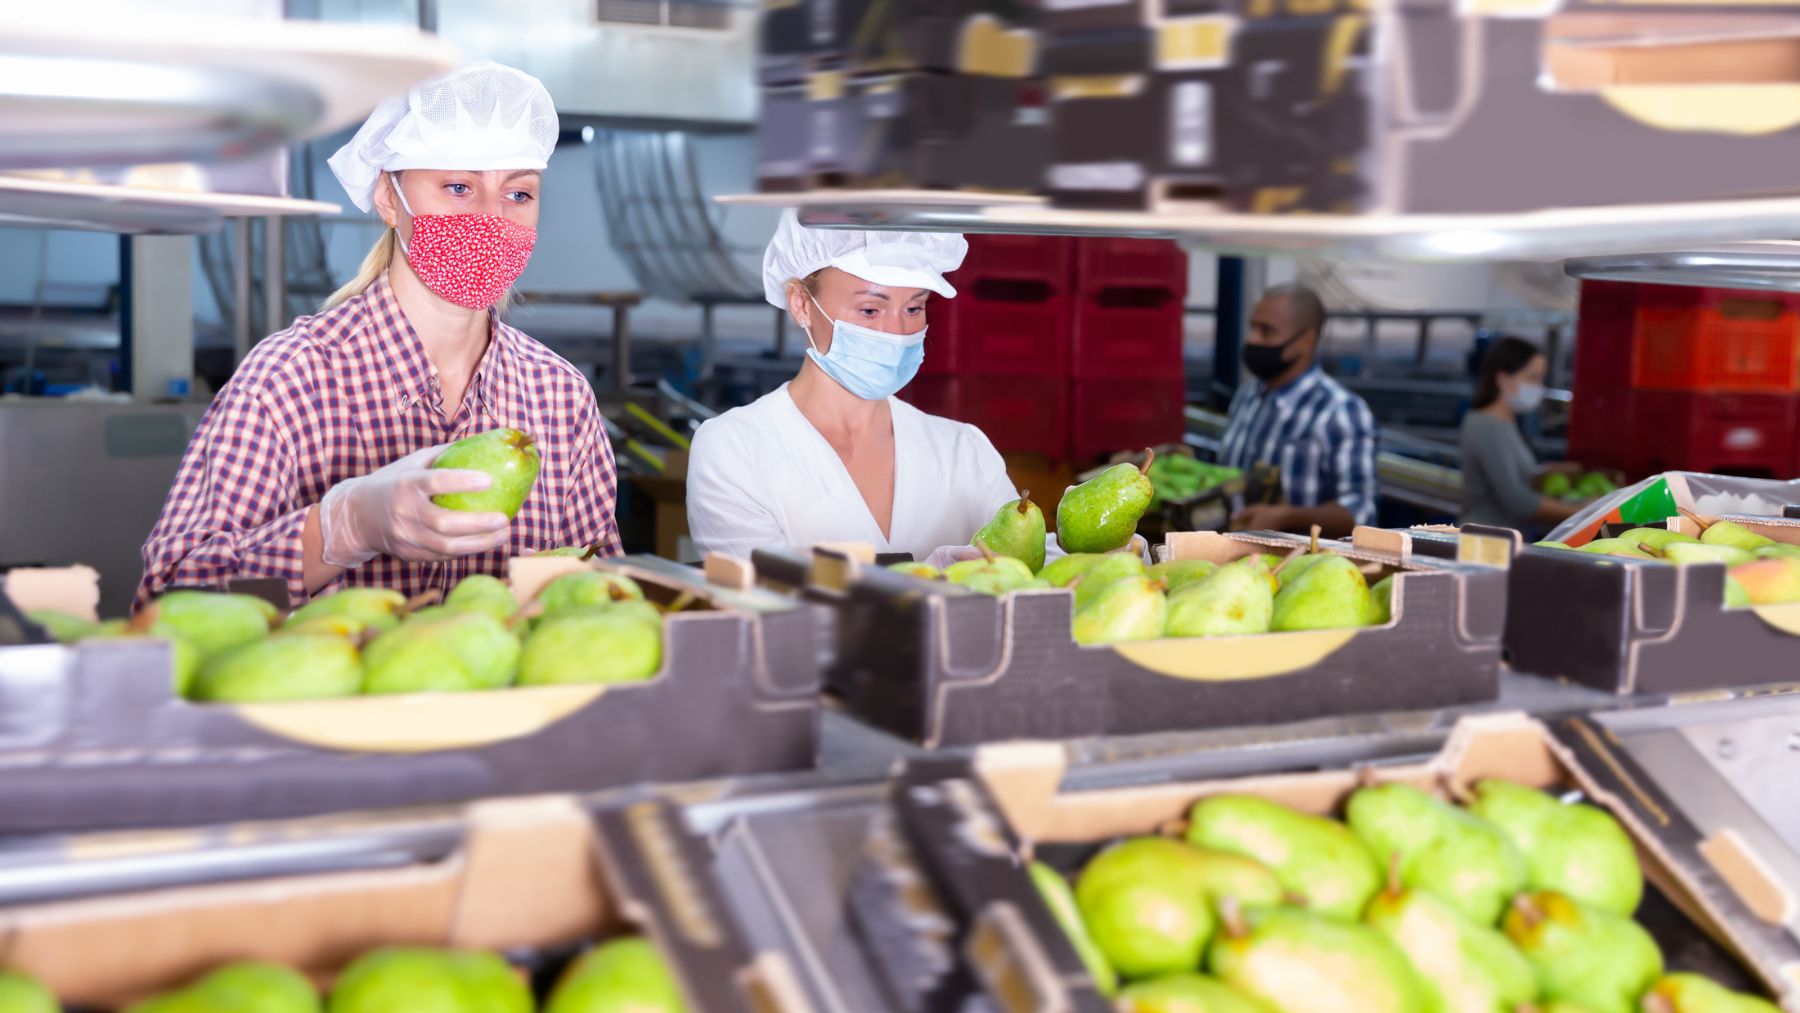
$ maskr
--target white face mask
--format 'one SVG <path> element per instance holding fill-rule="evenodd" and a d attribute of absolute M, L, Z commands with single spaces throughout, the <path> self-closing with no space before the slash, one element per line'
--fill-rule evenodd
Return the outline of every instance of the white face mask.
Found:
<path fill-rule="evenodd" d="M 1516 413 L 1527 414 L 1533 412 L 1540 406 L 1545 396 L 1545 388 L 1540 384 L 1521 382 L 1515 390 L 1508 398 L 1508 404 Z"/>

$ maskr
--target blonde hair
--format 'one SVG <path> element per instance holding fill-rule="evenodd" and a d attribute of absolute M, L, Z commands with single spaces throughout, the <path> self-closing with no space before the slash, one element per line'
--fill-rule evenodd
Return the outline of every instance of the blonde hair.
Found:
<path fill-rule="evenodd" d="M 364 259 L 356 275 L 330 295 L 320 307 L 320 312 L 327 311 L 364 292 L 387 270 L 392 260 L 396 246 L 396 231 L 391 225 L 385 229 Z"/>

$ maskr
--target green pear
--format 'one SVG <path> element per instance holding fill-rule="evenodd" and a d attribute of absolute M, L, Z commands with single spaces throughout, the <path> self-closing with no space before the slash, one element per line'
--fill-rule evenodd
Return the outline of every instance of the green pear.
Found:
<path fill-rule="evenodd" d="M 1382 885 L 1383 873 L 1374 856 L 1348 828 L 1330 819 L 1304 814 L 1255 795 L 1224 794 L 1202 799 L 1191 809 L 1186 840 L 1197 847 L 1250 857 L 1272 869 L 1285 889 L 1303 898 L 1311 911 L 1346 920 L 1357 920 L 1367 902 Z"/>
<path fill-rule="evenodd" d="M 1779 542 L 1761 547 L 1752 551 L 1753 557 L 1758 559 L 1775 558 L 1800 558 L 1800 545 Z"/>
<path fill-rule="evenodd" d="M 1108 586 L 1120 580 L 1146 577 L 1147 571 L 1140 556 L 1130 553 L 1114 553 L 1106 556 L 1080 576 L 1072 585 L 1074 593 L 1074 606 L 1077 612 L 1093 603 Z"/>
<path fill-rule="evenodd" d="M 1061 874 L 1040 862 L 1030 862 L 1027 870 L 1045 904 L 1081 959 L 1094 983 L 1096 990 L 1110 998 L 1118 989 L 1118 976 L 1098 946 L 1093 940 L 1081 918 L 1074 892 Z"/>
<path fill-rule="evenodd" d="M 613 602 L 644 598 L 642 588 L 630 577 L 604 570 L 586 569 L 563 575 L 549 582 L 538 592 L 537 599 L 542 608 L 542 615 L 546 617 L 566 612 L 602 606 Z"/>
<path fill-rule="evenodd" d="M 1726 608 L 1747 608 L 1753 605 L 1747 589 L 1734 576 L 1727 574 L 1724 587 L 1724 603 Z"/>
<path fill-rule="evenodd" d="M 1720 520 L 1708 526 L 1701 534 L 1700 541 L 1707 544 L 1727 546 L 1752 551 L 1777 544 L 1774 540 L 1754 532 L 1732 521 Z"/>
<path fill-rule="evenodd" d="M 1364 577 L 1354 562 L 1342 556 L 1330 554 L 1321 556 L 1320 561 L 1285 583 L 1274 599 L 1270 629 L 1274 631 L 1317 630 L 1364 626 L 1371 617 L 1370 593 Z"/>
<path fill-rule="evenodd" d="M 1367 625 L 1374 626 L 1385 625 L 1392 621 L 1392 609 L 1395 574 L 1388 574 L 1370 588 L 1370 613 Z"/>
<path fill-rule="evenodd" d="M 1313 552 L 1284 560 L 1280 559 L 1271 567 L 1278 583 L 1277 590 L 1284 589 L 1312 567 L 1329 559 L 1342 559 L 1336 553 L 1326 552 Z"/>
<path fill-rule="evenodd" d="M 372 641 L 363 651 L 364 676 L 363 693 L 375 695 L 427 692 L 458 692 L 501 688 L 511 684 L 517 672 L 522 650 L 518 638 L 500 621 L 484 611 L 448 609 L 428 617 L 411 619 Z"/>
<path fill-rule="evenodd" d="M 1638 543 L 1628 542 L 1621 538 L 1605 538 L 1592 540 L 1575 551 L 1626 558 L 1643 559 L 1653 559 L 1657 557 L 1639 547 Z"/>
<path fill-rule="evenodd" d="M 1112 554 L 1094 553 L 1076 553 L 1067 555 L 1051 561 L 1037 573 L 1038 579 L 1044 580 L 1054 587 L 1067 587 L 1090 569 L 1109 557 Z"/>
<path fill-rule="evenodd" d="M 1701 544 L 1699 539 L 1679 532 L 1662 528 L 1639 527 L 1627 530 L 1617 537 L 1628 544 L 1645 545 L 1656 553 L 1665 554 L 1670 547 L 1677 544 L 1696 545 Z"/>
<path fill-rule="evenodd" d="M 1542 489 L 1545 496 L 1556 499 L 1567 499 L 1574 493 L 1574 483 L 1570 476 L 1561 472 L 1552 472 L 1543 476 Z"/>
<path fill-rule="evenodd" d="M 322 1007 L 319 995 L 309 979 L 288 967 L 260 961 L 245 961 L 226 966 L 207 975 L 185 989 L 131 1007 L 127 1013 L 319 1013 Z"/>
<path fill-rule="evenodd" d="M 566 546 L 547 549 L 532 553 L 533 557 L 591 558 L 597 554 L 598 545 L 594 546 Z"/>
<path fill-rule="evenodd" d="M 679 986 L 662 957 L 650 941 L 640 938 L 623 938 L 604 943 L 588 951 L 575 961 L 561 977 L 544 1008 L 544 1013 L 681 1013 L 688 1008 Z"/>
<path fill-rule="evenodd" d="M 1476 782 L 1469 811 L 1505 831 L 1526 858 L 1527 880 L 1533 889 L 1555 891 L 1583 904 L 1622 916 L 1634 913 L 1643 893 L 1643 878 L 1630 837 L 1611 815 L 1593 806 L 1579 803 L 1566 804 L 1543 792 L 1505 780 L 1487 779 Z"/>
<path fill-rule="evenodd" d="M 391 589 L 371 587 L 352 587 L 314 599 L 292 613 L 287 620 L 287 628 L 303 626 L 314 620 L 325 618 L 341 618 L 356 624 L 357 628 L 381 632 L 398 626 L 408 600 L 405 595 Z"/>
<path fill-rule="evenodd" d="M 531 1013 L 534 1005 L 529 989 L 496 954 L 477 952 L 462 952 L 416 947 L 390 947 L 366 953 L 357 959 L 340 975 L 329 996 L 328 1013 L 475 1013 Z"/>
<path fill-rule="evenodd" d="M 989 522 L 976 532 L 971 543 L 1000 556 L 1010 557 L 1024 562 L 1034 573 L 1044 567 L 1046 534 L 1045 519 L 1040 508 L 1030 500 L 1028 491 L 1021 491 L 1019 499 L 1003 505 Z"/>
<path fill-rule="evenodd" d="M 1274 599 L 1260 558 L 1250 556 L 1228 563 L 1211 576 L 1197 583 L 1191 583 L 1170 594 L 1165 631 L 1169 637 L 1196 637 L 1264 633 L 1269 631 Z"/>
<path fill-rule="evenodd" d="M 94 636 L 98 633 L 99 624 L 61 611 L 44 609 L 29 609 L 24 613 L 28 619 L 40 626 L 58 643 L 69 645 Z"/>
<path fill-rule="evenodd" d="M 1752 605 L 1775 605 L 1800 601 L 1800 558 L 1777 557 L 1759 559 L 1732 568 L 1729 573 L 1730 580 L 1736 583 L 1745 601 Z"/>
<path fill-rule="evenodd" d="M 1701 975 L 1680 972 L 1663 975 L 1643 998 L 1642 1009 L 1647 1013 L 1780 1013 L 1775 1004 L 1758 996 L 1732 991 Z"/>
<path fill-rule="evenodd" d="M 36 980 L 18 972 L 0 971 L 0 1011 L 7 1013 L 60 1013 L 61 1008 L 53 994 Z"/>
<path fill-rule="evenodd" d="M 518 668 L 518 686 L 636 682 L 652 678 L 662 667 L 663 632 L 660 623 L 649 623 L 628 613 L 604 609 L 588 609 L 546 618 L 526 639 Z"/>
<path fill-rule="evenodd" d="M 1733 566 L 1752 561 L 1755 557 L 1751 552 L 1731 546 L 1713 545 L 1697 542 L 1689 543 L 1673 543 L 1663 550 L 1665 559 L 1679 565 L 1718 563 Z"/>
<path fill-rule="evenodd" d="M 540 455 L 531 436 L 513 429 L 495 429 L 456 441 L 439 454 L 430 467 L 437 469 L 473 470 L 487 474 L 492 481 L 488 489 L 472 492 L 445 493 L 433 496 L 433 502 L 439 506 L 456 511 L 503 514 L 514 519 L 527 498 L 539 473 Z"/>
<path fill-rule="evenodd" d="M 1574 1002 L 1600 1013 L 1633 1013 L 1639 1000 L 1664 972 L 1661 954 L 1651 936 L 1632 919 L 1581 904 L 1555 891 L 1538 891 L 1517 896 L 1503 921 L 1504 932 L 1536 969 L 1545 999 Z"/>
<path fill-rule="evenodd" d="M 156 598 L 157 621 L 166 630 L 187 640 L 206 658 L 262 638 L 278 623 L 279 614 L 273 605 L 256 596 L 198 591 L 174 591 Z"/>
<path fill-rule="evenodd" d="M 1365 916 L 1368 926 L 1388 938 L 1418 971 L 1429 1009 L 1443 1013 L 1490 1013 L 1511 1011 L 1538 998 L 1536 970 L 1502 933 L 1487 923 L 1477 923 L 1432 894 L 1414 889 L 1395 889 L 1393 883 L 1371 902 Z"/>
<path fill-rule="evenodd" d="M 1151 566 L 1148 571 L 1150 578 L 1163 581 L 1168 593 L 1172 595 L 1184 587 L 1201 582 L 1212 576 L 1220 567 L 1216 564 L 1207 560 L 1191 559 L 1170 560 Z"/>
<path fill-rule="evenodd" d="M 1572 549 L 1572 547 L 1565 542 L 1553 540 L 1544 540 L 1532 543 L 1534 546 L 1564 549 Z"/>
<path fill-rule="evenodd" d="M 473 574 L 460 581 L 444 599 L 444 606 L 455 609 L 468 609 L 485 613 L 503 624 L 508 623 L 518 610 L 518 603 L 511 588 L 505 581 L 487 574 Z"/>
<path fill-rule="evenodd" d="M 274 636 L 235 648 L 207 661 L 193 683 L 191 695 L 198 700 L 218 702 L 257 702 L 354 696 L 361 688 L 363 677 L 361 660 L 356 646 L 338 635 L 294 633 Z"/>
<path fill-rule="evenodd" d="M 1242 911 L 1281 905 L 1287 898 L 1286 890 L 1273 870 L 1259 861 L 1237 854 L 1196 847 L 1192 849 L 1195 856 L 1190 864 L 1194 878 L 1216 909 L 1227 902 L 1235 903 Z"/>
<path fill-rule="evenodd" d="M 1398 860 L 1398 881 L 1406 887 L 1431 893 L 1474 922 L 1491 926 L 1496 922 L 1513 896 L 1527 886 L 1527 862 L 1508 835 L 1500 828 L 1407 784 L 1391 783 L 1362 788 L 1353 793 L 1346 806 L 1346 823 L 1379 859 Z"/>
<path fill-rule="evenodd" d="M 1123 1013 L 1274 1013 L 1268 1005 L 1237 990 L 1219 980 L 1199 974 L 1184 972 L 1164 975 L 1132 984 L 1120 992 L 1116 1006 Z"/>
<path fill-rule="evenodd" d="M 1178 842 L 1148 837 L 1128 840 L 1112 846 L 1088 863 L 1076 883 L 1075 897 L 1082 920 L 1107 963 L 1125 978 L 1136 978 L 1197 968 L 1215 924 L 1211 906 L 1189 869 L 1193 854 Z"/>
<path fill-rule="evenodd" d="M 1065 492 L 1057 508 L 1057 529 L 1060 546 L 1070 553 L 1103 553 L 1124 546 L 1134 533 L 1154 494 L 1154 490 L 1147 474 L 1155 453 L 1150 452 L 1142 467 L 1124 463 L 1112 466 L 1093 478 Z"/>
<path fill-rule="evenodd" d="M 888 570 L 925 580 L 943 580 L 943 573 L 935 567 L 919 562 L 902 562 L 889 565 Z"/>
<path fill-rule="evenodd" d="M 993 556 L 989 558 L 962 561 L 952 564 L 944 570 L 944 579 L 948 582 L 978 593 L 997 596 L 1016 590 L 1047 587 L 1048 585 L 1034 577 L 1031 570 L 1023 561 L 1007 556 Z"/>
<path fill-rule="evenodd" d="M 1230 986 L 1284 1013 L 1339 1013 L 1343 1011 L 1395 1013 L 1425 1013 L 1430 1008 L 1418 976 L 1399 949 L 1383 935 L 1362 925 L 1338 920 L 1310 911 L 1283 908 L 1252 912 L 1245 916 L 1227 910 L 1223 930 L 1207 954 L 1207 969 Z"/>
<path fill-rule="evenodd" d="M 1156 639 L 1162 636 L 1166 623 L 1168 603 L 1158 584 L 1144 576 L 1115 581 L 1108 584 L 1090 604 L 1074 613 L 1072 624 L 1072 637 L 1080 645 L 1097 645 Z"/>

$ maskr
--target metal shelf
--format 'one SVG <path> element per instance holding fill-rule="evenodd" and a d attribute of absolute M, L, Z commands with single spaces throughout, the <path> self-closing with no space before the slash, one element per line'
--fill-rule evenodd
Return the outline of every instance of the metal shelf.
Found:
<path fill-rule="evenodd" d="M 1769 241 L 1719 245 L 1708 249 L 1578 258 L 1565 263 L 1565 272 L 1575 278 L 1655 284 L 1800 291 L 1800 242 Z"/>
<path fill-rule="evenodd" d="M 1296 255 L 1445 263 L 1505 260 L 1554 260 L 1800 236 L 1800 197 L 1554 209 L 1508 214 L 1430 215 L 1267 215 L 1183 210 L 1165 213 L 1078 211 L 1052 208 L 1037 198 L 997 198 L 953 192 L 905 191 L 826 191 L 800 194 L 758 194 L 718 198 L 722 203 L 796 207 L 801 221 L 811 227 L 1065 235 L 1100 235 L 1174 239 L 1192 247 L 1246 255 Z"/>
<path fill-rule="evenodd" d="M 119 166 L 240 159 L 357 123 L 378 101 L 457 65 L 456 50 L 436 38 L 405 28 L 306 22 L 166 16 L 76 19 L 52 6 L 30 12 L 9 12 L 0 22 L 0 169 Z"/>
<path fill-rule="evenodd" d="M 269 196 L 180 191 L 63 182 L 0 175 L 0 225 L 82 229 L 125 233 L 202 234 L 216 231 L 227 217 L 335 214 L 341 208 L 333 203 Z"/>

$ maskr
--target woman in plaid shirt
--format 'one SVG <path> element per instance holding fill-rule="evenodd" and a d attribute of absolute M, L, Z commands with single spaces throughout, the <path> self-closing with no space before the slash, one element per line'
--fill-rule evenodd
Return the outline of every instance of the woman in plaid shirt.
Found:
<path fill-rule="evenodd" d="M 377 212 L 388 226 L 355 277 L 313 314 L 257 345 L 207 411 L 184 457 L 161 516 L 144 547 L 139 603 L 173 585 L 215 586 L 237 577 L 285 579 L 295 602 L 342 585 L 375 585 L 412 593 L 449 586 L 473 572 L 500 573 L 507 557 L 553 547 L 599 543 L 604 554 L 618 554 L 613 457 L 590 385 L 578 370 L 495 314 L 534 244 L 541 176 L 558 134 L 557 119 L 548 93 L 533 77 L 495 64 L 475 64 L 383 103 L 329 164 L 356 205 Z M 434 494 L 485 488 L 485 474 L 428 468 L 446 443 L 496 428 L 515 428 L 533 435 L 542 460 L 539 478 L 518 515 L 457 513 L 432 504 Z"/>

